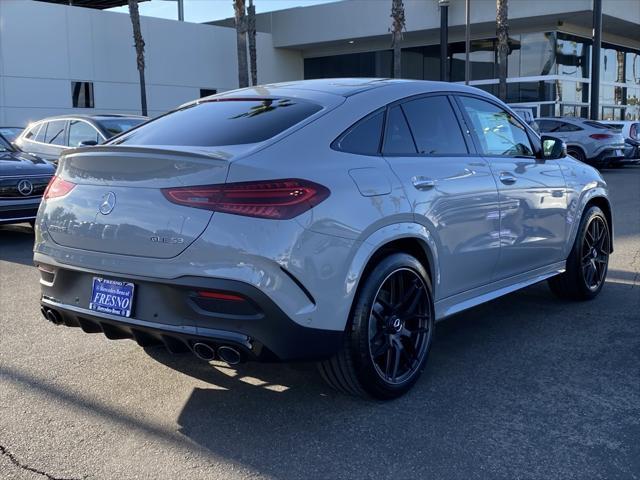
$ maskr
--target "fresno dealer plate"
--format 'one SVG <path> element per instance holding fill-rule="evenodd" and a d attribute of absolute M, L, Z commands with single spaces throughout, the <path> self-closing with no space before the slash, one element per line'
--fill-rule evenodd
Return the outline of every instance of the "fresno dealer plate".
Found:
<path fill-rule="evenodd" d="M 134 291 L 134 284 L 129 282 L 105 279 L 98 277 L 94 277 L 93 280 L 91 300 L 89 304 L 90 309 L 96 311 L 124 317 L 131 317 Z"/>

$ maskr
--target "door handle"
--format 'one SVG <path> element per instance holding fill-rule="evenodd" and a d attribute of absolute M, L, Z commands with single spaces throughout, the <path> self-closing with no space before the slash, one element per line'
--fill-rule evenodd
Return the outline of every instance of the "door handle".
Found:
<path fill-rule="evenodd" d="M 419 190 L 426 190 L 430 189 L 434 187 L 436 183 L 436 181 L 427 177 L 419 176 L 414 176 L 412 179 L 412 183 L 415 188 Z"/>
<path fill-rule="evenodd" d="M 511 174 L 507 172 L 501 172 L 499 176 L 499 180 L 504 184 L 506 185 L 510 185 L 514 184 L 517 180 L 517 178 Z"/>

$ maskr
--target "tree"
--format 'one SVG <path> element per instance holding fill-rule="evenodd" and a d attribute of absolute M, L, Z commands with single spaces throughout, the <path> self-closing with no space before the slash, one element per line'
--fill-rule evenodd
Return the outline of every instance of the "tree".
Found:
<path fill-rule="evenodd" d="M 403 1 L 401 0 L 392 0 L 392 9 L 391 13 L 392 23 L 391 31 L 392 35 L 393 61 L 393 74 L 394 78 L 401 78 L 401 48 L 400 43 L 403 37 L 402 33 L 405 27 L 405 15 Z"/>
<path fill-rule="evenodd" d="M 128 0 L 130 18 L 131 20 L 136 53 L 137 67 L 139 74 L 141 105 L 142 115 L 147 116 L 146 84 L 145 81 L 145 62 L 144 53 L 145 43 L 143 39 L 141 31 L 140 18 L 138 4 L 138 0 Z"/>
<path fill-rule="evenodd" d="M 237 42 L 238 72 L 239 86 L 241 88 L 247 87 L 249 85 L 248 72 L 247 49 L 247 34 L 246 36 L 247 26 L 245 0 L 233 0 L 235 14 L 235 18 Z"/>
<path fill-rule="evenodd" d="M 249 60 L 250 66 L 251 82 L 253 86 L 257 85 L 257 59 L 256 36 L 256 27 L 255 8 L 253 0 L 249 0 L 249 4 L 247 9 L 248 27 Z"/>
<path fill-rule="evenodd" d="M 508 0 L 497 0 L 496 9 L 496 18 L 497 48 L 498 72 L 499 83 L 498 94 L 499 98 L 506 102 L 507 96 L 507 58 L 509 53 L 508 34 Z"/>

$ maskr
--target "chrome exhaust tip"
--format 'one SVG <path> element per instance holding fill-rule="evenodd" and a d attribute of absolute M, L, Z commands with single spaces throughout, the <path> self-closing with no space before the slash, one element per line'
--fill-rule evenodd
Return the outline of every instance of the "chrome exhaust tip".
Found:
<path fill-rule="evenodd" d="M 62 324 L 62 319 L 59 313 L 52 309 L 50 309 L 46 311 L 46 317 L 48 320 L 56 325 L 58 325 Z"/>
<path fill-rule="evenodd" d="M 242 358 L 239 351 L 233 347 L 229 346 L 220 346 L 217 351 L 219 358 L 230 365 L 236 365 L 240 363 Z"/>
<path fill-rule="evenodd" d="M 212 361 L 215 357 L 215 353 L 214 349 L 210 346 L 204 343 L 199 342 L 194 344 L 192 348 L 193 352 L 196 356 L 202 360 L 207 361 Z"/>

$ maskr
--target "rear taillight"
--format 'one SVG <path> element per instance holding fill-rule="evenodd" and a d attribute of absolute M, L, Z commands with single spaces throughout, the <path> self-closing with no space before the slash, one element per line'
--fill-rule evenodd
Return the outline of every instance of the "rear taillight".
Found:
<path fill-rule="evenodd" d="M 275 180 L 222 184 L 202 186 L 169 188 L 162 189 L 164 196 L 170 201 L 177 204 L 219 212 L 254 217 L 272 219 L 290 219 L 314 207 L 327 198 L 330 192 L 326 187 L 306 180 L 296 179 Z"/>
<path fill-rule="evenodd" d="M 603 134 L 597 133 L 599 134 L 593 134 L 589 135 L 590 137 L 591 138 L 597 140 L 604 140 L 609 139 L 613 137 L 613 135 L 607 134 Z"/>
<path fill-rule="evenodd" d="M 43 195 L 44 200 L 49 199 L 62 197 L 68 194 L 77 184 L 64 180 L 58 176 L 54 176 L 50 181 Z"/>

